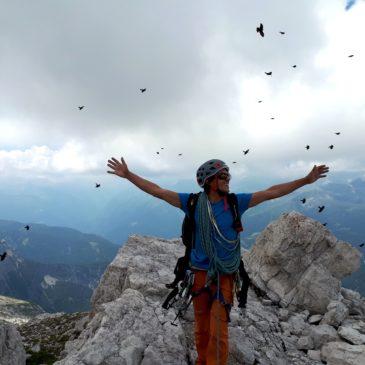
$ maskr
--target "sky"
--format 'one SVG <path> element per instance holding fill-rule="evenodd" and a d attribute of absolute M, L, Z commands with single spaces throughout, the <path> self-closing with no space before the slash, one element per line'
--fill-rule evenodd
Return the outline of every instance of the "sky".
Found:
<path fill-rule="evenodd" d="M 130 170 L 153 181 L 163 178 L 174 180 L 195 178 L 195 172 L 202 163 L 212 158 L 222 159 L 230 166 L 233 177 L 241 179 L 252 178 L 262 181 L 269 177 L 280 182 L 301 178 L 310 172 L 314 164 L 326 164 L 330 169 L 328 179 L 338 173 L 365 178 L 365 156 L 363 149 L 365 130 L 365 107 L 363 93 L 365 78 L 365 21 L 365 2 L 359 1 L 347 11 L 343 0 L 232 0 L 225 2 L 216 0 L 186 1 L 167 0 L 109 1 L 84 0 L 34 1 L 0 0 L 0 177 L 15 181 L 25 179 L 59 181 L 65 178 L 77 180 L 84 177 L 110 179 L 115 177 L 106 174 L 108 158 L 123 156 Z M 255 30 L 261 22 L 266 36 L 262 37 Z"/>

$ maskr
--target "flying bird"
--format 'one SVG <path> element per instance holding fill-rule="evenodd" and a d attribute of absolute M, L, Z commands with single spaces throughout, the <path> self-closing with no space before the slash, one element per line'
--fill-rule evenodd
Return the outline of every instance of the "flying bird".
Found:
<path fill-rule="evenodd" d="M 298 65 L 293 65 L 292 68 L 296 68 L 297 66 Z"/>
<path fill-rule="evenodd" d="M 355 56 L 354 55 L 352 54 L 347 57 L 351 58 Z"/>
<path fill-rule="evenodd" d="M 327 224 L 328 223 L 323 223 L 323 226 L 326 226 Z"/>
<path fill-rule="evenodd" d="M 264 36 L 264 32 L 263 25 L 264 24 L 260 23 L 260 26 L 256 28 L 256 32 L 259 33 L 263 38 Z"/>
<path fill-rule="evenodd" d="M 347 0 L 345 10 L 347 11 L 355 4 L 357 0 Z"/>
<path fill-rule="evenodd" d="M 271 76 L 272 74 L 271 70 L 270 72 L 265 72 L 265 74 Z"/>
<path fill-rule="evenodd" d="M 24 228 L 27 230 L 31 229 L 30 228 L 29 224 L 28 226 L 27 224 Z"/>
<path fill-rule="evenodd" d="M 340 132 L 335 132 L 336 135 L 340 135 Z"/>
<path fill-rule="evenodd" d="M 81 110 L 86 106 L 78 106 L 78 109 Z"/>
<path fill-rule="evenodd" d="M 245 156 L 249 151 L 249 149 L 245 150 L 247 151 L 243 150 Z"/>
<path fill-rule="evenodd" d="M 142 88 L 140 89 L 141 93 L 144 93 L 146 90 L 146 88 Z"/>
<path fill-rule="evenodd" d="M 182 156 L 182 153 L 179 153 L 178 156 Z"/>
<path fill-rule="evenodd" d="M 303 204 L 306 202 L 306 198 L 304 198 L 302 199 L 301 200 Z"/>
<path fill-rule="evenodd" d="M 279 31 L 280 34 L 283 35 L 286 33 L 283 31 Z"/>
<path fill-rule="evenodd" d="M 272 117 L 269 119 L 273 120 L 276 118 Z"/>
<path fill-rule="evenodd" d="M 98 188 L 100 187 L 100 183 L 95 183 L 95 187 Z"/>
<path fill-rule="evenodd" d="M 331 145 L 327 148 L 333 149 L 333 147 L 335 146 Z"/>
<path fill-rule="evenodd" d="M 0 261 L 2 261 L 6 258 L 7 254 L 7 252 L 4 252 L 1 256 L 0 254 L 0 259 L 1 257 Z"/>
<path fill-rule="evenodd" d="M 235 164 L 238 162 L 234 161 L 231 163 Z"/>
<path fill-rule="evenodd" d="M 308 145 L 307 144 L 305 148 L 308 150 L 309 150 L 310 146 Z"/>
<path fill-rule="evenodd" d="M 318 213 L 319 211 L 319 213 L 323 211 L 325 207 L 326 206 L 320 206 L 318 207 L 319 209 Z"/>
<path fill-rule="evenodd" d="M 363 247 L 365 244 L 365 243 L 363 243 L 359 245 L 359 247 Z"/>
<path fill-rule="evenodd" d="M 156 153 L 159 154 L 158 150 Z"/>

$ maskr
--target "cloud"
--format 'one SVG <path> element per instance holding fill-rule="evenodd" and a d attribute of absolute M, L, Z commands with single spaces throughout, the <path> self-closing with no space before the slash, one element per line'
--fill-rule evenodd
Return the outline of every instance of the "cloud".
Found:
<path fill-rule="evenodd" d="M 361 136 L 364 132 L 365 111 L 361 98 L 364 81 L 361 65 L 365 49 L 362 43 L 364 8 L 359 6 L 356 12 L 346 12 L 333 1 L 229 1 L 183 2 L 179 1 L 131 2 L 110 1 L 107 6 L 97 1 L 66 1 L 51 3 L 45 0 L 30 4 L 14 0 L 4 4 L 0 17 L 0 69 L 0 136 L 2 163 L 10 174 L 27 170 L 27 174 L 97 173 L 104 172 L 107 158 L 124 156 L 134 171 L 153 176 L 194 176 L 196 167 L 209 158 L 220 158 L 230 163 L 237 160 L 234 170 L 241 177 L 254 173 L 261 176 L 269 174 L 280 175 L 286 165 L 295 166 L 295 161 L 305 161 L 291 175 L 302 173 L 314 160 L 330 164 L 341 159 L 350 166 L 363 166 L 365 162 L 360 152 Z M 265 38 L 259 37 L 254 29 L 261 21 L 265 26 Z M 333 140 L 336 129 L 343 131 L 340 139 Z M 250 153 L 243 158 L 242 148 L 250 148 Z M 273 77 L 267 77 L 263 71 L 273 70 Z M 327 148 L 330 143 L 337 143 L 333 152 Z M 146 93 L 140 94 L 139 87 L 147 87 Z M 303 150 L 308 142 L 312 147 L 310 151 Z M 355 53 L 354 59 L 347 58 L 348 53 Z M 80 112 L 77 105 L 86 105 Z M 279 34 L 279 29 L 287 33 L 283 36 Z"/>
<path fill-rule="evenodd" d="M 58 150 L 52 150 L 46 146 L 34 146 L 25 150 L 14 150 L 8 151 L 0 150 L 0 171 L 3 176 L 15 175 L 24 176 L 30 174 L 34 176 L 48 174 L 50 175 L 67 173 L 76 174 L 93 171 L 97 168 L 99 161 L 93 156 L 85 152 L 85 148 L 81 143 L 73 142 L 68 142 Z"/>

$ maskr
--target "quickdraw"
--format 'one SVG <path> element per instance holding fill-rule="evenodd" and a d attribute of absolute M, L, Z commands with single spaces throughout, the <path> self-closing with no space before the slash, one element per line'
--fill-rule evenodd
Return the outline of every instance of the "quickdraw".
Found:
<path fill-rule="evenodd" d="M 179 317 L 183 318 L 186 312 L 192 301 L 193 297 L 192 289 L 194 282 L 194 272 L 188 269 L 186 272 L 184 280 L 180 284 L 180 288 L 176 286 L 166 299 L 162 306 L 163 308 L 168 309 L 171 307 L 175 308 L 177 310 L 177 314 L 173 322 L 170 323 L 175 326 L 178 325 L 174 323 Z"/>

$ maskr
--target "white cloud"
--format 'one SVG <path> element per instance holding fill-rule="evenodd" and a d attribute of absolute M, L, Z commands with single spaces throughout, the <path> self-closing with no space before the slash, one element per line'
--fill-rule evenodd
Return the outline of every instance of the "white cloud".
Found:
<path fill-rule="evenodd" d="M 342 3 L 330 0 L 258 2 L 233 1 L 228 4 L 217 1 L 198 3 L 154 2 L 155 10 L 151 15 L 148 2 L 135 5 L 111 1 L 110 8 L 98 3 L 83 8 L 81 3 L 43 4 L 38 7 L 9 5 L 8 17 L 0 25 L 4 39 L 0 67 L 5 71 L 0 78 L 0 96 L 3 101 L 0 113 L 0 172 L 10 174 L 86 174 L 106 170 L 106 160 L 112 156 L 119 158 L 123 155 L 132 170 L 144 175 L 194 176 L 195 170 L 202 162 L 211 158 L 221 158 L 229 163 L 237 161 L 231 171 L 239 177 L 245 177 L 249 174 L 294 178 L 308 172 L 315 162 L 330 165 L 330 171 L 364 171 L 365 162 L 361 147 L 365 133 L 365 110 L 362 94 L 365 77 L 362 67 L 365 56 L 364 35 L 365 2 L 345 13 Z M 265 39 L 258 36 L 254 27 L 261 21 L 265 24 Z M 273 77 L 267 77 L 263 71 L 273 70 Z M 138 91 L 142 85 L 148 88 L 144 95 Z M 83 111 L 76 110 L 78 104 L 87 105 Z M 243 148 L 250 148 L 249 154 L 243 157 Z M 278 30 L 286 30 L 285 36 L 278 35 Z M 306 144 L 312 145 L 308 152 L 304 148 Z M 327 149 L 330 144 L 335 144 L 334 150 Z M 335 136 L 334 131 L 341 131 L 341 136 Z M 67 17 L 67 26 L 61 21 Z"/>
<path fill-rule="evenodd" d="M 18 173 L 26 175 L 30 174 L 34 176 L 39 174 L 70 173 L 77 173 L 90 172 L 98 167 L 99 160 L 93 155 L 88 152 L 82 144 L 74 141 L 70 141 L 57 150 L 52 150 L 47 146 L 32 146 L 31 148 L 23 150 L 12 150 L 8 151 L 0 150 L 0 170 L 3 175 L 17 175 Z"/>

